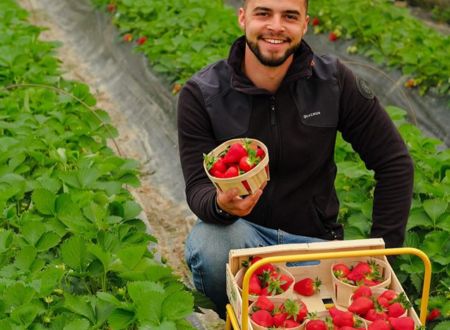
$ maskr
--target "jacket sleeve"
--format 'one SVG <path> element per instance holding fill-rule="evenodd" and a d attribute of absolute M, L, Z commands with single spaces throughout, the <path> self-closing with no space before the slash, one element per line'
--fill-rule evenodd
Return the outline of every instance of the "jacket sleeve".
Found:
<path fill-rule="evenodd" d="M 205 173 L 203 166 L 203 154 L 207 154 L 218 145 L 213 132 L 208 114 L 205 108 L 201 92 L 198 86 L 194 82 L 188 81 L 180 92 L 177 108 L 178 141 L 179 149 L 180 161 L 185 182 L 185 190 L 187 203 L 194 214 L 203 221 L 211 223 L 226 224 L 232 224 L 238 217 L 226 214 L 218 214 L 216 206 L 216 189 Z"/>
<path fill-rule="evenodd" d="M 389 116 L 380 104 L 377 98 L 371 94 L 370 89 L 349 70 L 342 63 L 338 62 L 338 79 L 341 89 L 339 129 L 342 133 L 343 138 L 351 144 L 354 150 L 358 153 L 368 169 L 374 170 L 376 183 L 375 187 L 372 220 L 371 237 L 380 237 L 384 239 L 386 247 L 402 247 L 412 198 L 414 168 L 413 163 L 403 140 Z"/>

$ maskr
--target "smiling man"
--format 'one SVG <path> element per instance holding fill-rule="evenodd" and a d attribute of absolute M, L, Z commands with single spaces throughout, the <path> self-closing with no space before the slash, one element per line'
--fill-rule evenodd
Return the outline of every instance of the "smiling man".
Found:
<path fill-rule="evenodd" d="M 343 239 L 343 227 L 338 221 L 339 205 L 334 185 L 336 166 L 334 159 L 334 148 L 338 131 L 350 143 L 369 169 L 374 170 L 376 183 L 373 207 L 371 237 L 383 237 L 387 247 L 402 246 L 412 196 L 413 164 L 404 143 L 392 122 L 365 82 L 357 77 L 334 56 L 317 56 L 303 39 L 309 22 L 306 0 L 246 0 L 238 15 L 238 21 L 244 33 L 231 47 L 228 59 L 213 63 L 196 74 L 187 82 L 180 93 L 178 105 L 178 123 L 180 159 L 186 186 L 186 196 L 189 206 L 199 219 L 186 241 L 185 258 L 192 272 L 195 286 L 215 302 L 219 315 L 225 316 L 226 293 L 225 267 L 230 249 L 245 248 L 290 243 L 305 243 L 323 240 Z M 202 168 L 203 156 L 224 141 L 240 137 L 255 138 L 263 142 L 269 149 L 270 182 L 252 195 L 241 197 L 235 190 L 217 191 Z"/>

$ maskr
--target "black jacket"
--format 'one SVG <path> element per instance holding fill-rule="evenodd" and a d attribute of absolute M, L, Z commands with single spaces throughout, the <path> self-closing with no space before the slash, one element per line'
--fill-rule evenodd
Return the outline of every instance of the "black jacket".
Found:
<path fill-rule="evenodd" d="M 337 130 L 353 146 L 365 163 L 367 168 L 375 171 L 376 186 L 374 199 L 372 237 L 383 237 L 387 247 L 402 246 L 412 196 L 413 164 L 404 143 L 389 117 L 363 81 L 357 78 L 336 58 L 329 56 L 316 56 L 304 41 L 294 56 L 294 60 L 277 92 L 273 94 L 266 90 L 257 88 L 240 70 L 244 54 L 245 41 L 242 36 L 232 46 L 228 60 L 223 60 L 206 67 L 189 80 L 180 93 L 178 105 L 178 126 L 180 159 L 186 186 L 187 201 L 192 211 L 203 221 L 227 224 L 231 223 L 237 218 L 220 216 L 215 208 L 215 189 L 205 173 L 202 165 L 203 153 L 207 153 L 221 143 L 231 138 L 242 137 L 256 138 L 265 143 L 269 151 L 270 180 L 255 208 L 245 219 L 264 226 L 296 234 L 327 239 L 343 238 L 342 226 L 337 223 L 339 205 L 334 186 L 336 171 L 334 152 Z"/>

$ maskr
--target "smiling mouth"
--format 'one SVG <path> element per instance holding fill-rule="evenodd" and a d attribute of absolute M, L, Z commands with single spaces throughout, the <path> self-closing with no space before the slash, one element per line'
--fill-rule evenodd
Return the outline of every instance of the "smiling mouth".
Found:
<path fill-rule="evenodd" d="M 289 40 L 285 38 L 279 39 L 281 38 L 265 37 L 260 37 L 259 39 L 267 43 L 271 44 L 276 45 L 288 42 Z"/>

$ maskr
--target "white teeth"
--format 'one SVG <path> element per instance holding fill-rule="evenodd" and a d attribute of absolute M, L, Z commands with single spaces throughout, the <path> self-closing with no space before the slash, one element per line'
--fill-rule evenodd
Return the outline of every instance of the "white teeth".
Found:
<path fill-rule="evenodd" d="M 271 39 L 265 39 L 265 41 L 273 44 L 280 44 L 284 42 L 283 40 Z"/>

